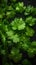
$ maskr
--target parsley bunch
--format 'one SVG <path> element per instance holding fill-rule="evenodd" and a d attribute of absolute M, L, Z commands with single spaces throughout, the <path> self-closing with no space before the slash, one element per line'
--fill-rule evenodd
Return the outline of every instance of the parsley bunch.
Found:
<path fill-rule="evenodd" d="M 30 6 L 25 6 L 23 2 L 18 2 L 15 0 L 10 0 L 10 4 L 8 5 L 7 3 L 9 2 L 6 0 L 7 1 L 3 0 L 5 1 L 1 0 L 2 5 L 1 3 L 0 6 L 0 52 L 1 58 L 3 56 L 2 60 L 3 58 L 2 64 L 5 65 L 13 65 L 18 64 L 19 65 L 19 63 L 22 59 L 23 58 L 23 54 L 22 51 L 25 52 L 23 51 L 27 52 L 29 58 L 34 57 L 36 53 L 36 41 L 33 40 L 33 41 L 30 40 L 32 36 L 33 37 L 34 36 L 36 32 L 33 28 L 34 25 L 36 25 L 36 16 L 35 18 L 36 12 L 36 8 L 32 7 L 34 6 L 28 5 Z M 27 59 L 23 59 L 23 60 L 20 64 L 20 65 L 24 65 L 31 64 Z M 17 16 L 19 13 L 20 17 L 18 16 L 17 18 L 16 14 Z M 23 13 L 23 18 L 22 16 Z M 3 2 L 3 3 L 2 4 L 2 2 Z M 33 17 L 33 15 L 34 15 L 34 16 Z M 24 57 L 25 57 L 25 56 L 24 55 Z M 8 59 L 9 59 L 9 60 L 8 61 Z M 9 63 L 8 64 L 8 62 L 9 62 Z"/>

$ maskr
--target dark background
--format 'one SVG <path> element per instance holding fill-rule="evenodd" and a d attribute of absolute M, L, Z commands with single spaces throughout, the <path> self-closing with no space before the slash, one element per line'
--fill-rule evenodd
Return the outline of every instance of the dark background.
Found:
<path fill-rule="evenodd" d="M 31 4 L 32 5 L 35 7 L 36 7 L 36 0 L 17 0 L 19 1 L 23 1 L 25 5 Z"/>

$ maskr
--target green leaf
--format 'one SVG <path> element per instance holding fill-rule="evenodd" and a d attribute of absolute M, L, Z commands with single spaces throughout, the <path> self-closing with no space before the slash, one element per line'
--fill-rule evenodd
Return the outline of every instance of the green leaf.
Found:
<path fill-rule="evenodd" d="M 10 55 L 8 56 L 14 60 L 14 62 L 17 62 L 21 59 L 22 55 L 23 54 L 19 53 L 19 49 L 15 48 L 14 47 L 11 51 Z"/>
<path fill-rule="evenodd" d="M 19 37 L 16 33 L 13 37 L 13 42 L 17 43 L 18 42 L 20 41 Z"/>
<path fill-rule="evenodd" d="M 16 11 L 22 13 L 23 12 L 25 8 L 24 7 L 24 3 L 22 2 L 18 2 L 16 5 Z"/>
<path fill-rule="evenodd" d="M 25 23 L 22 24 L 18 26 L 18 30 L 23 30 L 25 27 Z"/>
<path fill-rule="evenodd" d="M 31 36 L 31 38 L 34 34 L 34 30 L 32 28 L 28 27 L 27 26 L 25 34 L 28 36 Z"/>
<path fill-rule="evenodd" d="M 31 43 L 31 47 L 36 48 L 36 41 L 34 41 Z"/>
<path fill-rule="evenodd" d="M 36 20 L 36 18 L 34 18 L 31 16 L 30 16 L 26 18 L 25 22 L 29 24 L 31 26 L 33 26 L 35 24 Z"/>
<path fill-rule="evenodd" d="M 12 24 L 12 29 L 15 30 L 23 30 L 25 27 L 25 23 L 22 18 L 18 19 L 19 18 L 15 18 L 13 22 L 12 20 L 11 26 Z"/>

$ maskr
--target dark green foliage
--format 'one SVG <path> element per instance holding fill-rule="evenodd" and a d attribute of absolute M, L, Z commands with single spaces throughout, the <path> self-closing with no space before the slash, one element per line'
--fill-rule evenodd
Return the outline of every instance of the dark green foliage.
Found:
<path fill-rule="evenodd" d="M 28 5 L 30 6 L 25 6 L 23 2 L 18 2 L 15 0 L 10 0 L 10 4 L 8 4 L 8 0 L 1 0 L 0 7 L 0 54 L 2 58 L 2 65 L 16 65 L 14 64 L 21 65 L 31 65 L 31 63 L 26 59 L 24 59 L 22 60 L 23 56 L 23 53 L 22 54 L 21 49 L 24 53 L 25 50 L 27 52 L 28 56 L 29 58 L 30 56 L 30 58 L 35 56 L 36 52 L 36 41 L 32 40 L 34 41 L 31 42 L 30 38 L 34 36 L 36 31 L 33 29 L 33 26 L 36 25 L 36 16 L 35 18 L 36 12 L 36 8 L 32 7 L 34 6 Z M 15 16 L 19 14 L 20 16 L 21 14 L 21 17 L 17 16 L 19 17 Z M 19 63 L 21 60 L 23 61 L 20 63 Z M 23 13 L 23 18 L 22 16 Z M 24 55 L 24 57 L 25 57 L 25 56 Z"/>

